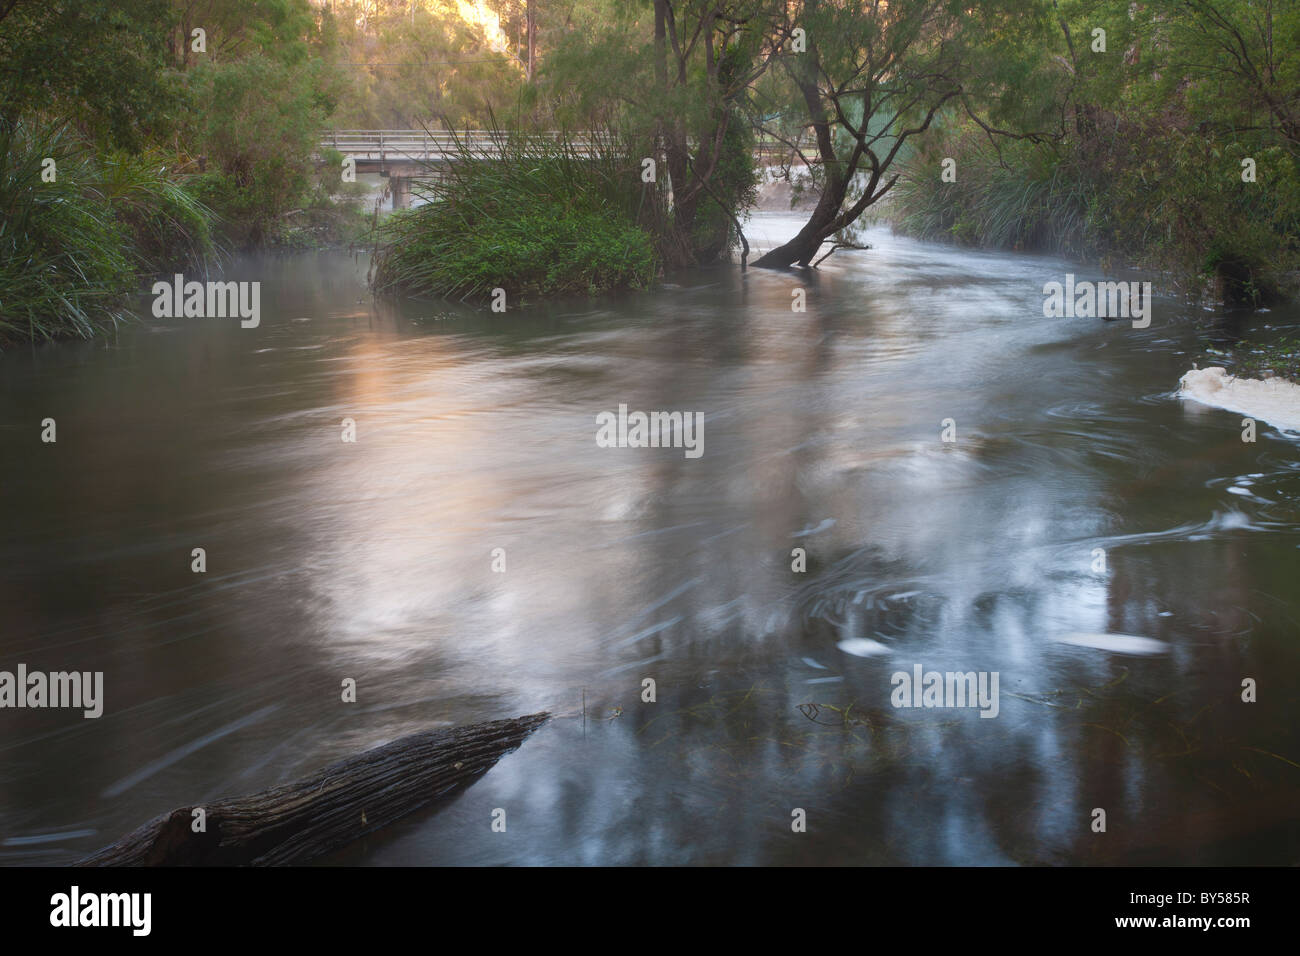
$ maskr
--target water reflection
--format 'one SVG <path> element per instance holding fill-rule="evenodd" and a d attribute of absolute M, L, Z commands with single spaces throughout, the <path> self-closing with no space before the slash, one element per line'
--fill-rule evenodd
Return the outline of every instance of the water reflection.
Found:
<path fill-rule="evenodd" d="M 1296 507 L 1300 478 L 1294 444 L 1265 428 L 1257 445 L 1242 444 L 1233 415 L 1188 408 L 1170 394 L 1199 340 L 1168 300 L 1149 327 L 1040 317 L 1043 279 L 1079 268 L 1049 259 L 963 252 L 875 234 L 871 252 L 838 253 L 815 275 L 709 270 L 655 294 L 532 308 L 501 316 L 443 303 L 372 303 L 362 290 L 365 262 L 339 253 L 247 261 L 237 267 L 264 282 L 262 327 L 154 321 L 103 346 L 62 346 L 3 356 L 7 574 L 0 585 L 0 665 L 105 670 L 107 714 L 97 722 L 26 710 L 3 713 L 0 861 L 61 862 L 104 843 L 166 808 L 285 781 L 340 755 L 420 728 L 548 709 L 558 717 L 443 813 L 419 815 L 334 857 L 333 863 L 712 863 L 1295 862 L 1297 774 Z M 599 449 L 595 415 L 619 406 L 704 413 L 704 457 L 669 449 Z M 897 710 L 889 704 L 894 671 L 999 671 L 999 718 L 967 710 Z M 1145 636 L 1168 649 L 1151 655 L 1060 639 L 1074 633 Z M 60 442 L 42 449 L 32 424 L 56 416 Z M 772 216 L 755 223 L 757 241 L 792 224 Z M 1240 703 L 1242 677 L 1260 681 L 1259 703 Z M 190 548 L 207 548 L 208 574 L 190 573 Z M 508 809 L 507 835 L 489 832 L 491 808 Z M 339 701 L 342 678 L 358 681 L 356 705 Z M 790 311 L 794 287 L 807 288 L 808 311 Z M 792 809 L 807 811 L 808 832 L 791 833 Z M 1107 809 L 1107 833 L 1090 830 L 1093 808 Z M 341 442 L 342 419 L 356 421 L 357 442 Z M 958 442 L 939 441 L 943 420 L 954 420 Z M 492 572 L 492 549 L 505 549 L 507 572 Z M 807 572 L 792 572 L 793 548 L 806 550 Z M 657 701 L 641 702 L 645 677 L 655 679 Z"/>

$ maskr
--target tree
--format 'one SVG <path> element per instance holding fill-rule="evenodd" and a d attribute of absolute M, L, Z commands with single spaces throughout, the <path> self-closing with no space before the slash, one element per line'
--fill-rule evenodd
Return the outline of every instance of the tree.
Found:
<path fill-rule="evenodd" d="M 647 186 L 643 220 L 656 232 L 666 264 L 677 267 L 712 261 L 725 249 L 736 211 L 753 189 L 754 178 L 747 131 L 739 109 L 755 79 L 765 71 L 782 42 L 780 4 L 767 0 L 652 0 L 635 5 L 607 0 L 583 6 L 576 30 L 558 39 L 543 68 L 559 117 L 588 126 L 604 124 L 617 129 L 637 158 L 655 159 L 656 180 Z M 720 215 L 726 224 L 721 234 L 714 226 Z"/>
<path fill-rule="evenodd" d="M 259 52 L 290 63 L 299 62 L 308 55 L 307 39 L 314 30 L 315 20 L 309 0 L 170 0 L 174 13 L 170 47 L 177 65 L 188 68 L 202 62 L 231 60 Z M 205 52 L 197 53 L 193 48 L 194 29 L 203 29 Z"/>
<path fill-rule="evenodd" d="M 206 201 L 226 218 L 240 240 L 256 245 L 274 237 L 279 218 L 301 201 L 312 183 L 313 157 L 324 120 L 315 85 L 316 68 L 310 63 L 290 66 L 257 52 L 236 62 L 203 64 L 188 73 L 197 107 L 191 138 L 203 148 L 213 165 L 198 183 Z"/>
<path fill-rule="evenodd" d="M 1292 0 L 1157 0 L 1143 5 L 1141 16 L 1149 18 L 1148 33 L 1166 37 L 1168 66 L 1165 75 L 1187 84 L 1185 94 L 1197 108 L 1213 114 L 1221 128 L 1270 130 L 1285 142 L 1292 155 L 1300 154 L 1300 6 Z"/>
<path fill-rule="evenodd" d="M 715 0 L 654 0 L 654 74 L 658 108 L 654 112 L 658 143 L 670 177 L 673 196 L 673 220 L 679 248 L 670 251 L 670 263 L 685 264 L 713 259 L 721 251 L 715 241 L 698 244 L 697 216 L 710 200 L 729 212 L 749 184 L 742 182 L 720 183 L 729 195 L 720 195 L 713 183 L 721 167 L 735 166 L 735 150 L 725 150 L 733 124 L 740 121 L 735 106 L 780 49 L 784 36 L 775 17 L 780 8 L 766 2 L 726 2 Z"/>
<path fill-rule="evenodd" d="M 167 125 L 180 103 L 176 90 L 166 81 L 167 35 L 172 19 L 167 0 L 78 0 L 74 2 L 48 2 L 44 0 L 0 0 L 0 120 L 12 127 L 20 117 L 44 113 L 72 120 L 80 130 L 100 141 L 137 149 L 144 139 Z"/>
<path fill-rule="evenodd" d="M 793 239 L 765 254 L 754 264 L 767 267 L 809 266 L 826 240 L 852 225 L 868 207 L 880 200 L 899 178 L 892 170 L 912 138 L 925 132 L 944 109 L 975 110 L 994 90 L 1012 96 L 1004 55 L 1026 31 L 1042 26 L 1042 8 L 1038 3 L 992 0 L 978 4 L 955 0 L 804 0 L 792 4 L 788 31 L 802 30 L 781 54 L 786 100 L 772 104 L 779 120 L 761 124 L 764 130 L 786 144 L 811 171 L 820 195 L 808 222 Z"/>
<path fill-rule="evenodd" d="M 333 120 L 338 127 L 369 128 L 415 128 L 422 125 L 444 123 L 457 128 L 489 126 L 491 114 L 503 115 L 519 102 L 527 67 L 511 53 L 509 39 L 516 24 L 496 11 L 478 7 L 479 20 L 466 20 L 466 7 L 449 0 L 421 0 L 414 7 L 405 2 L 383 4 L 338 0 L 322 12 L 322 32 L 329 32 L 338 48 L 325 54 L 336 58 L 335 68 L 349 87 Z"/>

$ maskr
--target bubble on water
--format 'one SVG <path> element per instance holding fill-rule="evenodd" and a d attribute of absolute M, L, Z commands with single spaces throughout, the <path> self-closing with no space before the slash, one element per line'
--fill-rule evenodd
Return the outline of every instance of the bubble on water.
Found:
<path fill-rule="evenodd" d="M 864 657 L 875 656 L 889 652 L 889 647 L 873 640 L 865 638 L 849 638 L 839 641 L 836 646 L 842 651 L 855 656 Z"/>
<path fill-rule="evenodd" d="M 1240 529 L 1252 527 L 1250 519 L 1246 514 L 1236 511 L 1231 511 L 1226 513 L 1216 515 L 1212 523 L 1221 529 Z"/>

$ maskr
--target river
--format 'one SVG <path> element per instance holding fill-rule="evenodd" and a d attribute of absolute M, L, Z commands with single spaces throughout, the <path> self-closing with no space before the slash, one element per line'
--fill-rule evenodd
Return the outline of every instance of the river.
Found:
<path fill-rule="evenodd" d="M 1257 442 L 1242 442 L 1240 416 L 1180 401 L 1173 389 L 1206 341 L 1232 341 L 1236 320 L 1157 295 L 1151 325 L 1043 317 L 1043 282 L 1099 274 L 1054 257 L 973 252 L 873 231 L 870 251 L 839 251 L 814 274 L 702 269 L 651 293 L 539 305 L 500 314 L 445 302 L 372 302 L 364 257 L 336 251 L 237 260 L 227 277 L 262 282 L 260 326 L 244 330 L 237 319 L 154 319 L 142 296 L 139 322 L 102 341 L 15 349 L 2 356 L 0 667 L 104 672 L 104 712 L 0 710 L 0 863 L 66 863 L 113 840 L 162 811 L 285 782 L 350 753 L 416 730 L 546 710 L 556 717 L 443 811 L 419 813 L 322 861 L 355 864 L 1028 864 L 1051 863 L 1294 864 L 1299 860 L 1300 464 L 1296 440 L 1260 423 Z M 597 447 L 596 416 L 619 408 L 703 413 L 703 450 Z M 893 707 L 893 674 L 922 671 L 997 673 L 1000 693 L 994 720 L 974 708 Z M 748 230 L 759 248 L 798 227 L 790 216 L 758 214 Z M 1300 310 L 1259 315 L 1265 336 L 1297 331 Z M 57 442 L 41 443 L 44 418 L 57 421 Z M 206 572 L 191 571 L 193 548 L 205 549 Z M 806 312 L 792 311 L 793 289 L 805 289 Z M 356 702 L 342 701 L 343 680 L 356 680 Z M 506 810 L 506 833 L 491 828 L 495 808 Z"/>

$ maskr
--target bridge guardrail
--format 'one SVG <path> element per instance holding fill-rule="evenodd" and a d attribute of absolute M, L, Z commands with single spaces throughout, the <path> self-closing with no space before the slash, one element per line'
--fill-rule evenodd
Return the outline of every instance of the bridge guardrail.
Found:
<path fill-rule="evenodd" d="M 506 139 L 506 135 L 489 131 L 361 130 L 334 130 L 322 135 L 320 146 L 336 149 L 348 155 L 384 158 L 390 156 L 408 158 L 440 157 L 459 153 L 457 142 L 474 150 L 498 148 Z M 580 149 L 592 149 L 597 141 L 588 134 L 570 134 L 566 141 Z M 558 132 L 529 134 L 525 139 L 535 141 L 557 141 L 562 134 Z"/>
<path fill-rule="evenodd" d="M 321 148 L 332 148 L 352 157 L 383 161 L 388 159 L 419 160 L 454 156 L 459 153 L 458 142 L 476 152 L 495 149 L 508 139 L 510 133 L 476 130 L 453 131 L 439 130 L 330 130 L 320 138 Z M 526 134 L 527 141 L 556 141 L 564 135 L 569 144 L 583 151 L 593 152 L 601 141 L 600 137 L 584 132 L 564 134 L 558 131 Z M 754 151 L 762 158 L 780 158 L 792 152 L 787 145 L 768 137 L 758 137 Z"/>

